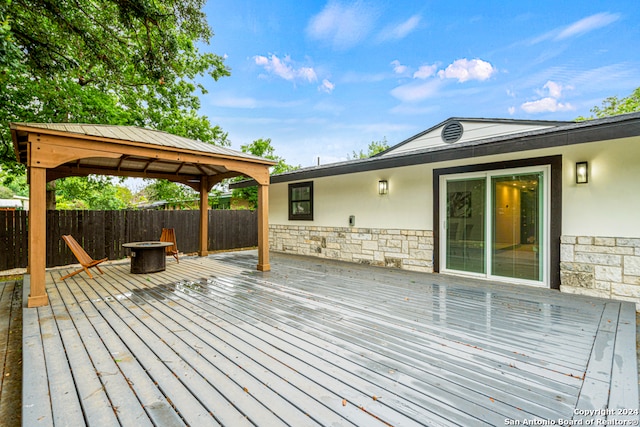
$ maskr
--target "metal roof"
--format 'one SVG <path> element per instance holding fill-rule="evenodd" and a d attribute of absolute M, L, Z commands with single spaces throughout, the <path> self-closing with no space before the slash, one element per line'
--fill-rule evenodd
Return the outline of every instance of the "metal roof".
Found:
<path fill-rule="evenodd" d="M 178 148 L 184 150 L 258 160 L 268 160 L 251 154 L 238 151 L 229 148 L 187 138 L 161 131 L 141 127 L 95 124 L 51 123 L 11 123 L 11 130 L 20 126 L 33 128 L 37 128 L 66 133 L 73 133 L 86 136 L 147 144 L 164 147 Z"/>
<path fill-rule="evenodd" d="M 31 166 L 34 154 L 39 157 L 38 166 L 47 168 L 47 180 L 65 177 L 95 174 L 167 179 L 195 187 L 206 178 L 209 186 L 223 179 L 242 175 L 254 178 L 259 175 L 262 181 L 268 183 L 268 168 L 273 165 L 274 161 L 220 146 L 202 142 L 160 131 L 132 126 L 58 123 L 10 123 L 16 156 L 19 162 Z M 33 149 L 29 158 L 29 147 L 31 143 Z"/>
<path fill-rule="evenodd" d="M 517 133 L 484 139 L 451 144 L 446 146 L 431 147 L 402 152 L 397 154 L 391 152 L 383 156 L 375 156 L 364 159 L 358 159 L 304 168 L 293 171 L 271 176 L 271 184 L 376 170 L 468 158 L 494 155 L 560 146 L 631 137 L 640 135 L 640 112 L 598 119 L 579 122 L 556 122 L 557 126 L 525 132 Z M 256 185 L 251 179 L 237 183 L 231 184 L 229 188 L 239 188 Z M 492 120 L 498 119 L 466 119 L 458 118 L 446 120 L 435 127 L 453 120 L 467 121 Z M 424 132 L 405 140 L 400 145 L 425 133 Z"/>

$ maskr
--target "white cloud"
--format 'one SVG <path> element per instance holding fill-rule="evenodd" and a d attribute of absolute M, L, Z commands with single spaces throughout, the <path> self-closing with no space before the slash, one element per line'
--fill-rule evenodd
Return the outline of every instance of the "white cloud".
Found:
<path fill-rule="evenodd" d="M 357 45 L 364 40 L 372 30 L 376 19 L 377 12 L 362 1 L 357 1 L 347 5 L 331 0 L 320 13 L 311 18 L 306 30 L 309 37 L 317 40 L 328 41 L 336 50 L 347 50 Z"/>
<path fill-rule="evenodd" d="M 317 88 L 321 91 L 326 93 L 330 93 L 334 90 L 335 86 L 335 84 L 334 84 L 327 79 L 325 79 L 321 82 L 323 83 Z"/>
<path fill-rule="evenodd" d="M 405 38 L 409 34 L 416 29 L 420 22 L 422 18 L 418 15 L 414 15 L 405 21 L 397 25 L 393 26 L 389 26 L 384 29 L 380 35 L 379 38 L 380 41 L 393 40 L 399 40 Z"/>
<path fill-rule="evenodd" d="M 516 110 L 517 109 L 513 106 L 512 106 L 508 108 L 509 115 L 513 116 L 515 114 Z"/>
<path fill-rule="evenodd" d="M 391 91 L 391 95 L 403 102 L 418 102 L 425 99 L 434 97 L 438 92 L 442 83 L 438 80 L 431 80 L 424 83 L 412 83 L 396 87 Z"/>
<path fill-rule="evenodd" d="M 570 103 L 562 103 L 558 101 L 563 95 L 563 91 L 571 89 L 573 88 L 570 86 L 564 86 L 556 82 L 549 80 L 545 84 L 541 90 L 536 91 L 542 98 L 537 100 L 525 102 L 519 107 L 523 110 L 528 113 L 556 112 L 561 111 L 571 111 L 575 109 Z"/>
<path fill-rule="evenodd" d="M 401 64 L 398 60 L 395 60 L 390 63 L 394 68 L 394 72 L 397 74 L 403 74 L 407 72 L 408 68 L 407 66 Z"/>
<path fill-rule="evenodd" d="M 296 72 L 296 73 L 301 79 L 306 80 L 311 83 L 317 81 L 317 76 L 313 68 L 309 67 L 300 67 Z"/>
<path fill-rule="evenodd" d="M 548 97 L 538 100 L 534 101 L 526 102 L 521 105 L 521 109 L 528 113 L 556 112 L 561 111 L 570 111 L 575 109 L 571 104 L 567 103 L 566 104 L 560 103 L 557 99 Z"/>
<path fill-rule="evenodd" d="M 470 60 L 466 59 L 458 59 L 448 66 L 445 70 L 440 70 L 437 75 L 442 79 L 447 78 L 456 79 L 461 83 L 471 80 L 477 80 L 481 81 L 489 79 L 496 71 L 494 67 L 488 62 L 478 59 L 474 59 Z"/>
<path fill-rule="evenodd" d="M 432 65 L 426 65 L 420 66 L 418 70 L 413 74 L 413 78 L 422 79 L 426 79 L 435 75 L 436 73 L 437 67 L 436 63 Z"/>
<path fill-rule="evenodd" d="M 607 26 L 620 19 L 620 14 L 612 14 L 604 12 L 592 15 L 577 21 L 565 27 L 556 28 L 538 36 L 530 40 L 528 44 L 534 45 L 544 41 L 551 40 L 559 41 L 582 35 L 597 29 Z"/>
<path fill-rule="evenodd" d="M 572 37 L 581 35 L 606 26 L 616 21 L 620 18 L 620 14 L 603 13 L 599 13 L 582 19 L 570 25 L 558 34 L 555 39 L 557 40 L 561 40 Z"/>
<path fill-rule="evenodd" d="M 550 98 L 551 97 L 557 99 L 561 97 L 563 88 L 560 84 L 552 81 L 548 81 L 543 87 L 544 89 L 548 90 Z"/>
<path fill-rule="evenodd" d="M 270 74 L 272 74 L 286 80 L 294 82 L 297 81 L 305 81 L 309 83 L 317 82 L 317 75 L 313 68 L 309 67 L 303 67 L 295 68 L 290 57 L 286 55 L 282 60 L 273 54 L 269 57 L 261 56 L 259 55 L 254 57 L 255 64 L 261 66 Z"/>

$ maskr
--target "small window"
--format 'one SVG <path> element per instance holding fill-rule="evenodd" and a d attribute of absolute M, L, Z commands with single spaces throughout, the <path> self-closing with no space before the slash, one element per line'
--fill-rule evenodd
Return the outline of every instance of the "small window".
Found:
<path fill-rule="evenodd" d="M 289 220 L 313 220 L 313 181 L 308 182 L 289 184 Z"/>

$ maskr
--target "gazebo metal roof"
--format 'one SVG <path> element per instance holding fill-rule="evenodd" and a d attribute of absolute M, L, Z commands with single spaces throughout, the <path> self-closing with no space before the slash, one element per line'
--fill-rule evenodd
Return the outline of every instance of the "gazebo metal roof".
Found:
<path fill-rule="evenodd" d="M 243 162 L 250 164 L 272 166 L 274 162 L 254 155 L 160 131 L 132 126 L 56 123 L 11 123 L 11 127 L 16 155 L 19 161 L 26 165 L 28 161 L 28 134 L 37 135 L 38 142 L 56 148 L 64 141 L 63 146 L 78 152 L 90 142 L 93 153 L 87 153 L 80 158 L 69 159 L 47 171 L 47 181 L 68 176 L 78 176 L 94 174 L 156 178 L 163 178 L 189 185 L 196 189 L 201 176 L 214 177 L 216 182 L 234 176 L 247 175 L 246 171 L 234 170 L 235 162 Z"/>

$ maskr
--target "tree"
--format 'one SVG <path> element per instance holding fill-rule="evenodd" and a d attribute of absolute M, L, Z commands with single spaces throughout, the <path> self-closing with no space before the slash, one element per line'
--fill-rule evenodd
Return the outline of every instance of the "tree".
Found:
<path fill-rule="evenodd" d="M 10 188 L 0 185 L 0 199 L 10 199 L 12 198 L 14 194 L 12 190 Z"/>
<path fill-rule="evenodd" d="M 28 196 L 29 190 L 25 174 L 14 175 L 4 170 L 0 166 L 0 185 L 10 189 L 14 194 L 21 196 Z"/>
<path fill-rule="evenodd" d="M 241 146 L 242 152 L 251 154 L 278 162 L 271 168 L 270 174 L 277 174 L 299 169 L 301 166 L 292 166 L 287 164 L 284 158 L 275 155 L 275 149 L 271 144 L 271 139 L 258 139 L 249 144 Z M 243 199 L 248 201 L 251 209 L 255 209 L 258 204 L 257 187 L 254 186 L 237 189 L 233 189 L 232 197 Z M 238 177 L 236 181 L 244 180 L 247 177 Z"/>
<path fill-rule="evenodd" d="M 640 111 L 640 87 L 638 87 L 627 97 L 619 99 L 615 96 L 609 97 L 604 100 L 601 107 L 595 106 L 590 110 L 593 114 L 591 117 L 579 117 L 576 119 L 582 121 L 597 118 L 601 118 Z"/>
<path fill-rule="evenodd" d="M 143 194 L 148 201 L 153 202 L 163 201 L 172 204 L 180 204 L 184 202 L 196 201 L 196 206 L 199 198 L 199 194 L 190 188 L 182 184 L 176 183 L 164 179 L 160 179 L 153 182 L 142 190 Z"/>
<path fill-rule="evenodd" d="M 19 122 L 77 122 L 140 126 L 152 128 L 211 143 L 229 145 L 226 133 L 198 113 L 200 103 L 196 90 L 205 93 L 204 87 L 194 82 L 200 75 L 216 79 L 230 74 L 222 57 L 211 53 L 201 53 L 195 44 L 209 42 L 212 34 L 202 11 L 204 0 L 138 0 L 131 2 L 108 0 L 66 2 L 62 0 L 0 0 L 0 123 Z M 0 163 L 15 176 L 25 169 L 15 163 L 8 127 L 2 126 L 0 130 Z"/>
<path fill-rule="evenodd" d="M 63 209 L 113 210 L 122 209 L 129 207 L 127 199 L 131 200 L 131 192 L 126 187 L 114 185 L 110 178 L 103 176 L 91 176 L 87 179 L 80 177 L 70 177 L 58 180 L 55 190 L 56 192 L 56 209 Z"/>
<path fill-rule="evenodd" d="M 372 141 L 368 146 L 368 150 L 366 153 L 361 150 L 359 152 L 353 151 L 351 156 L 346 156 L 350 159 L 363 159 L 371 157 L 379 153 L 388 149 L 389 147 L 386 137 L 381 141 Z"/>

